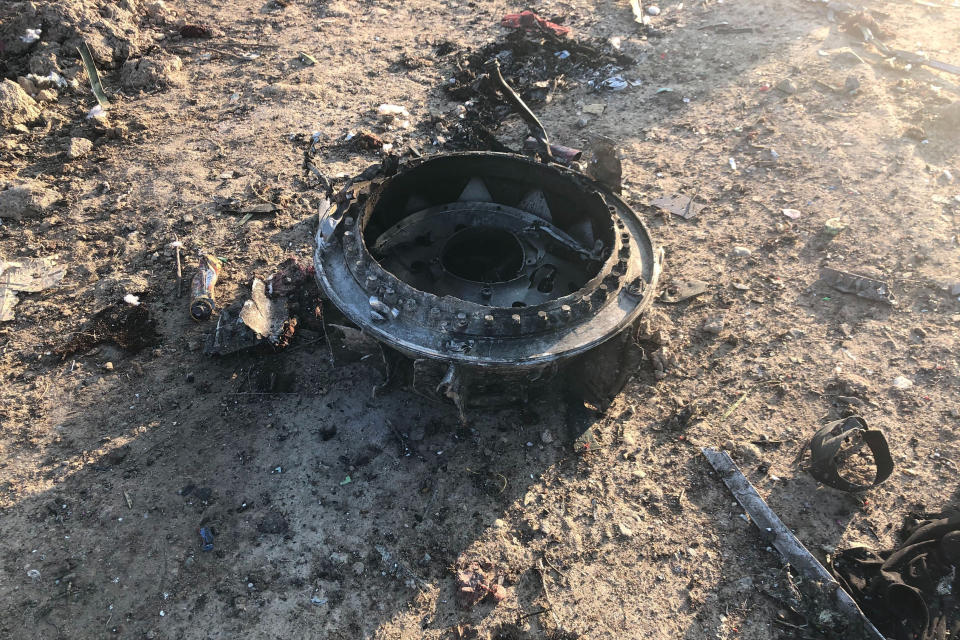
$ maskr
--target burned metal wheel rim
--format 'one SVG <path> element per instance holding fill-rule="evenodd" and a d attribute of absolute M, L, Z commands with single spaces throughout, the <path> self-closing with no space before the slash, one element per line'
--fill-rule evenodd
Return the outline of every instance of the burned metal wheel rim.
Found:
<path fill-rule="evenodd" d="M 575 356 L 597 346 L 630 326 L 651 303 L 662 259 L 642 221 L 617 195 L 578 172 L 510 154 L 465 153 L 436 156 L 405 167 L 389 178 L 373 181 L 367 198 L 359 197 L 321 216 L 315 263 L 318 281 L 335 306 L 362 329 L 384 343 L 413 358 L 428 358 L 478 367 L 539 367 Z"/>

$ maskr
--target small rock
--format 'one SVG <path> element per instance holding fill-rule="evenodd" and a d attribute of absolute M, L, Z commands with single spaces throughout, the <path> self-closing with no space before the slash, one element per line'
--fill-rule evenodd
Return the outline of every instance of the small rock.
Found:
<path fill-rule="evenodd" d="M 960 283 L 958 283 L 950 285 L 949 290 L 949 294 L 952 296 L 960 296 Z"/>
<path fill-rule="evenodd" d="M 708 333 L 715 335 L 719 335 L 723 330 L 725 324 L 723 318 L 714 318 L 706 321 L 703 326 L 703 330 Z"/>
<path fill-rule="evenodd" d="M 892 382 L 892 386 L 896 389 L 901 390 L 905 390 L 910 388 L 915 385 L 912 380 L 903 376 L 896 376 Z"/>
<path fill-rule="evenodd" d="M 658 16 L 661 12 L 660 8 L 655 5 L 651 5 L 646 8 L 646 12 L 651 16 Z"/>
<path fill-rule="evenodd" d="M 783 79 L 776 85 L 776 89 L 788 95 L 792 95 L 797 93 L 798 89 L 796 85 L 792 80 L 788 79 Z"/>
<path fill-rule="evenodd" d="M 429 565 L 430 561 L 431 563 L 432 558 L 429 553 L 424 552 L 424 554 L 419 561 L 420 566 L 424 566 Z"/>
<path fill-rule="evenodd" d="M 732 250 L 732 255 L 738 257 L 750 257 L 752 254 L 752 250 L 746 247 L 740 246 L 735 246 Z"/>
<path fill-rule="evenodd" d="M 545 444 L 550 444 L 555 440 L 552 434 L 549 430 L 545 430 L 540 434 L 541 441 Z"/>
<path fill-rule="evenodd" d="M 352 571 L 355 575 L 359 576 L 363 574 L 365 570 L 365 566 L 363 562 L 358 561 L 352 564 L 351 567 Z"/>
<path fill-rule="evenodd" d="M 31 96 L 35 95 L 37 93 L 38 89 L 35 83 L 31 80 L 23 76 L 17 77 L 17 82 L 26 93 Z"/>
<path fill-rule="evenodd" d="M 739 579 L 735 584 L 735 588 L 740 592 L 746 592 L 752 590 L 753 586 L 753 580 L 750 576 Z"/>
<path fill-rule="evenodd" d="M 618 529 L 621 535 L 625 537 L 632 537 L 633 533 L 632 529 L 626 524 L 621 522 L 622 523 L 618 523 Z"/>
<path fill-rule="evenodd" d="M 168 16 L 168 8 L 163 0 L 155 0 L 146 7 L 148 15 L 155 21 L 162 21 Z"/>
<path fill-rule="evenodd" d="M 855 76 L 848 76 L 845 81 L 845 89 L 847 93 L 854 93 L 859 90 L 861 84 L 859 79 Z"/>
<path fill-rule="evenodd" d="M 113 363 L 108 361 L 103 365 L 103 369 L 106 371 L 113 371 L 114 369 L 114 365 Z"/>
<path fill-rule="evenodd" d="M 339 552 L 335 552 L 330 554 L 330 559 L 332 563 L 338 566 L 343 566 L 347 564 L 349 560 L 349 556 L 347 553 Z"/>
<path fill-rule="evenodd" d="M 0 191 L 0 218 L 13 218 L 19 220 L 26 216 L 33 215 L 45 214 L 48 210 L 60 197 L 58 193 L 45 187 L 42 183 L 35 180 L 18 184 L 15 184 L 4 190 Z"/>
<path fill-rule="evenodd" d="M 752 443 L 747 442 L 736 445 L 735 451 L 737 456 L 742 460 L 748 462 L 756 462 L 763 458 L 763 454 L 759 447 Z"/>
<path fill-rule="evenodd" d="M 36 100 L 43 103 L 52 103 L 57 101 L 59 97 L 58 93 L 52 89 L 45 89 L 40 91 L 36 95 Z"/>
<path fill-rule="evenodd" d="M 182 70 L 182 61 L 178 56 L 160 55 L 127 60 L 121 69 L 120 78 L 121 85 L 125 90 L 132 91 L 146 90 L 184 85 L 185 80 Z"/>
<path fill-rule="evenodd" d="M 800 211 L 796 209 L 784 208 L 782 210 L 782 214 L 790 219 L 795 220 L 799 219 L 802 215 Z"/>
<path fill-rule="evenodd" d="M 18 84 L 8 79 L 4 79 L 0 84 L 0 127 L 10 128 L 17 124 L 24 124 L 40 117 L 40 110 L 35 100 Z"/>
<path fill-rule="evenodd" d="M 78 159 L 83 157 L 90 153 L 93 148 L 93 143 L 90 139 L 74 137 L 70 139 L 69 145 L 67 151 L 67 156 L 72 160 Z"/>

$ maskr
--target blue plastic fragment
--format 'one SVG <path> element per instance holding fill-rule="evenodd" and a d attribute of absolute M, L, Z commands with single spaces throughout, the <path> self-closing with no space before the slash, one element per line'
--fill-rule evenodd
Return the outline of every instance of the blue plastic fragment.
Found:
<path fill-rule="evenodd" d="M 203 527 L 198 530 L 202 543 L 201 547 L 202 551 L 212 551 L 214 547 L 214 535 L 211 529 L 206 527 Z"/>

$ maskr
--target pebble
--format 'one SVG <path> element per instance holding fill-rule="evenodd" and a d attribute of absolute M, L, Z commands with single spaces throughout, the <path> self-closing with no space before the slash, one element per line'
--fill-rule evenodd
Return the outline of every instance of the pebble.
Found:
<path fill-rule="evenodd" d="M 732 255 L 738 257 L 750 257 L 752 254 L 752 250 L 746 247 L 740 246 L 735 246 L 732 250 Z"/>
<path fill-rule="evenodd" d="M 746 442 L 747 443 L 742 443 L 736 446 L 736 455 L 742 460 L 750 462 L 755 462 L 760 460 L 763 456 L 762 452 L 758 446 L 752 443 Z"/>
<path fill-rule="evenodd" d="M 724 326 L 724 320 L 721 318 L 714 318 L 706 321 L 703 326 L 703 330 L 708 333 L 716 335 L 720 334 L 723 330 Z"/>
<path fill-rule="evenodd" d="M 860 89 L 861 84 L 859 79 L 855 76 L 848 76 L 845 81 L 845 88 L 848 93 L 853 93 Z"/>
<path fill-rule="evenodd" d="M 51 89 L 45 89 L 40 91 L 36 95 L 36 100 L 40 102 L 46 103 L 50 103 L 58 101 L 58 94 L 55 90 Z"/>
<path fill-rule="evenodd" d="M 782 211 L 783 215 L 793 220 L 799 219 L 802 215 L 800 211 L 796 209 L 784 208 Z"/>
<path fill-rule="evenodd" d="M 75 137 L 70 139 L 69 145 L 67 151 L 67 156 L 71 159 L 78 159 L 88 155 L 93 148 L 93 142 L 85 138 Z"/>
<path fill-rule="evenodd" d="M 910 388 L 915 384 L 911 380 L 903 376 L 898 376 L 893 379 L 892 384 L 895 389 L 901 390 L 905 390 Z"/>
<path fill-rule="evenodd" d="M 358 561 L 351 565 L 352 570 L 355 575 L 359 576 L 363 574 L 365 569 L 365 566 L 363 562 Z"/>
<path fill-rule="evenodd" d="M 113 371 L 114 369 L 114 365 L 112 362 L 108 361 L 103 365 L 103 369 L 106 371 Z"/>
<path fill-rule="evenodd" d="M 46 214 L 60 198 L 59 193 L 47 188 L 44 184 L 38 181 L 29 181 L 23 183 L 12 185 L 0 192 L 0 218 L 13 218 L 18 220 L 26 216 Z"/>
<path fill-rule="evenodd" d="M 625 537 L 632 537 L 633 533 L 632 529 L 627 525 L 621 522 L 622 523 L 618 523 L 618 528 L 621 535 Z"/>
<path fill-rule="evenodd" d="M 552 434 L 549 430 L 545 430 L 541 433 L 540 440 L 545 444 L 550 444 L 555 440 Z"/>
<path fill-rule="evenodd" d="M 35 100 L 23 90 L 22 86 L 8 79 L 3 79 L 0 83 L 0 127 L 11 127 L 17 124 L 25 124 L 34 120 L 40 116 L 40 110 Z"/>
<path fill-rule="evenodd" d="M 335 552 L 330 555 L 330 559 L 333 564 L 340 566 L 346 565 L 349 560 L 349 555 L 345 553 L 341 552 Z"/>
<path fill-rule="evenodd" d="M 655 5 L 651 5 L 646 8 L 647 13 L 651 16 L 655 16 L 660 15 L 661 11 L 659 7 Z"/>
<path fill-rule="evenodd" d="M 792 80 L 788 79 L 783 79 L 775 86 L 778 90 L 786 94 L 791 95 L 797 93 L 798 89 L 796 85 Z"/>

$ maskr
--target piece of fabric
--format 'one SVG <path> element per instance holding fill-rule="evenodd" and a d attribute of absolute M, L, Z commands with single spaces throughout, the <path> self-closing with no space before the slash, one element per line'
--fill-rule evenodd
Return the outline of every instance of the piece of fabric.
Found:
<path fill-rule="evenodd" d="M 509 28 L 522 28 L 527 31 L 532 31 L 537 30 L 548 31 L 559 37 L 567 36 L 571 31 L 571 28 L 559 25 L 555 23 L 545 20 L 532 11 L 527 10 L 517 14 L 508 14 L 503 17 L 501 22 L 501 26 Z"/>

